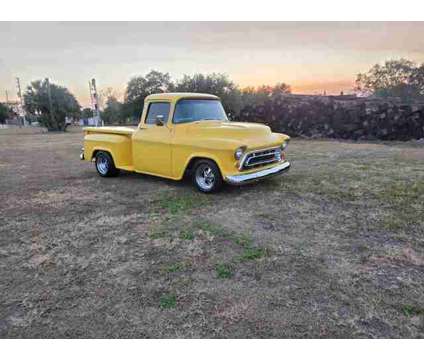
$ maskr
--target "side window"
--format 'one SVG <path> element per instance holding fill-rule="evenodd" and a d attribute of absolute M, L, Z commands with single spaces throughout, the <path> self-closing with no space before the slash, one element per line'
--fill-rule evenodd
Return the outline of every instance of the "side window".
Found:
<path fill-rule="evenodd" d="M 170 103 L 160 102 L 154 102 L 149 105 L 149 107 L 145 123 L 148 124 L 154 124 L 156 123 L 156 119 L 158 115 L 163 116 L 163 120 L 165 124 L 168 120 L 169 113 L 170 109 Z"/>

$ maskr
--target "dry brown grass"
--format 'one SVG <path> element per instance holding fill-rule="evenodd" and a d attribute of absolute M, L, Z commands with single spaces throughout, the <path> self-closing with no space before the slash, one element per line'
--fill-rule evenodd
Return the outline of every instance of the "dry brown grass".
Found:
<path fill-rule="evenodd" d="M 197 193 L 189 183 L 180 183 L 129 173 L 110 179 L 99 178 L 91 164 L 78 161 L 81 133 L 60 134 L 0 135 L 0 295 L 0 337 L 357 337 L 424 337 L 424 148 L 408 143 L 365 143 L 292 140 L 288 154 L 294 165 L 287 175 L 242 188 L 227 187 L 219 194 L 208 196 Z"/>

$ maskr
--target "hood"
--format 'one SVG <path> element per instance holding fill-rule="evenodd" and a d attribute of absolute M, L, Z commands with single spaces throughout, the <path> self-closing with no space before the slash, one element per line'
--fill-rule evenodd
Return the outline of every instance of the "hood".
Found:
<path fill-rule="evenodd" d="M 187 133 L 201 137 L 212 138 L 221 138 L 237 140 L 242 141 L 240 142 L 256 139 L 261 139 L 265 140 L 272 136 L 271 129 L 267 126 L 262 124 L 239 122 L 207 120 L 208 121 L 199 121 L 187 124 Z"/>

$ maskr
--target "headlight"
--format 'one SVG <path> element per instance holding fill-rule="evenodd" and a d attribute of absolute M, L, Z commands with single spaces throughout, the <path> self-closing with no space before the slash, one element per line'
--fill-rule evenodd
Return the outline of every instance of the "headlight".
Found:
<path fill-rule="evenodd" d="M 245 150 L 245 147 L 240 147 L 235 151 L 234 156 L 236 160 L 240 160 L 241 156 L 242 157 Z"/>
<path fill-rule="evenodd" d="M 284 150 L 287 146 L 289 142 L 288 138 L 287 140 L 284 141 L 281 146 L 281 150 Z"/>

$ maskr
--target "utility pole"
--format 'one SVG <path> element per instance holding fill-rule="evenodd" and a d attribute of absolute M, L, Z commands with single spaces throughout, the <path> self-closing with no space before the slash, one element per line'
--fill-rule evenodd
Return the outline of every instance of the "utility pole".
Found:
<path fill-rule="evenodd" d="M 96 126 L 100 126 L 99 125 L 103 126 L 104 125 L 102 119 L 101 121 L 100 113 L 98 95 L 96 87 L 96 82 L 94 78 L 89 82 L 89 89 L 93 112 L 93 116 L 96 120 Z"/>
<path fill-rule="evenodd" d="M 22 125 L 25 125 L 25 114 L 23 98 L 22 96 L 21 89 L 20 81 L 19 77 L 16 78 L 17 88 L 17 94 L 20 101 L 20 110 L 22 118 Z"/>
<path fill-rule="evenodd" d="M 8 92 L 9 91 L 5 90 L 6 100 L 6 104 L 10 103 L 9 102 L 8 97 Z"/>
<path fill-rule="evenodd" d="M 45 81 L 46 81 L 47 89 L 48 98 L 49 106 L 49 110 L 51 122 L 51 125 L 54 126 L 54 119 L 53 108 L 52 103 L 51 90 L 49 79 L 50 78 L 46 78 Z"/>

